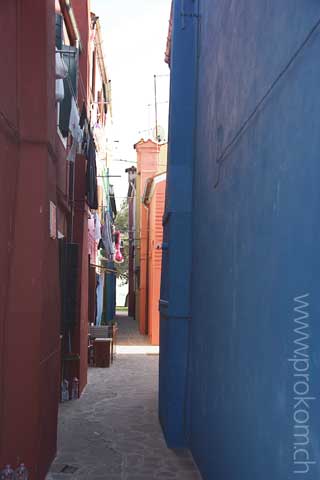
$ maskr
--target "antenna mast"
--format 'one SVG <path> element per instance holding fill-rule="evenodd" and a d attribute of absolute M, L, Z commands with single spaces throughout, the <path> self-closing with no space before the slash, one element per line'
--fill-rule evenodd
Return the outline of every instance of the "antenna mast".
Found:
<path fill-rule="evenodd" d="M 155 125 L 156 137 L 156 141 L 158 141 L 158 123 L 157 106 L 157 82 L 156 75 L 154 75 L 154 88 L 155 106 Z"/>

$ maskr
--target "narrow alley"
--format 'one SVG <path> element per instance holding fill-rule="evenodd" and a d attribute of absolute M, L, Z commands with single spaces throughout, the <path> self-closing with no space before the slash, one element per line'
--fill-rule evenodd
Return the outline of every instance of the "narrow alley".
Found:
<path fill-rule="evenodd" d="M 320 254 L 320 216 L 320 94 L 320 0 L 2 0 L 0 18 L 0 66 L 0 193 L 2 210 L 0 244 L 0 480 L 274 480 L 320 480 Z"/>
<path fill-rule="evenodd" d="M 167 449 L 158 420 L 158 356 L 148 343 L 147 337 L 140 335 L 135 322 L 132 318 L 118 315 L 119 331 L 119 339 L 116 357 L 112 366 L 104 369 L 93 368 L 89 369 L 88 384 L 81 398 L 75 402 L 68 402 L 60 404 L 59 420 L 58 453 L 46 480 L 90 479 L 125 480 L 163 479 L 195 480 L 201 478 L 189 453 L 183 450 L 176 451 Z M 146 353 L 120 353 L 129 351 L 138 351 Z M 137 350 L 130 350 L 133 346 Z"/>

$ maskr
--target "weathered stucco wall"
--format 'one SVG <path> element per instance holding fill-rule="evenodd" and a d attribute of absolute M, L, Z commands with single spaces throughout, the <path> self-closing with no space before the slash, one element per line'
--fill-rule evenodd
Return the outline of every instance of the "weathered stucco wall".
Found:
<path fill-rule="evenodd" d="M 51 1 L 27 0 L 23 2 L 7 2 L 3 5 L 0 23 L 0 33 L 2 44 L 0 59 L 6 73 L 0 79 L 0 162 L 1 196 L 3 215 L 0 237 L 1 290 L 0 347 L 0 470 L 6 462 L 14 466 L 21 460 L 28 466 L 32 478 L 42 480 L 55 454 L 59 389 L 60 341 L 59 337 L 60 307 L 58 245 L 49 235 L 49 202 L 57 203 L 56 186 L 57 182 L 56 163 L 61 159 L 55 154 L 56 116 L 50 112 L 55 112 L 54 79 L 54 8 Z"/>
<path fill-rule="evenodd" d="M 320 304 L 318 298 L 320 259 L 318 254 L 320 237 L 319 205 L 320 99 L 319 90 L 320 6 L 317 1 L 282 0 L 237 0 L 175 0 L 173 11 L 169 152 L 162 270 L 160 376 L 160 418 L 169 446 L 190 446 L 204 479 L 260 480 L 296 478 L 306 475 L 315 480 L 320 472 L 319 371 L 320 367 L 319 322 Z M 187 210 L 188 201 L 192 201 L 192 214 L 179 230 L 179 212 Z M 192 109 L 193 99 L 197 105 L 197 118 Z"/>
<path fill-rule="evenodd" d="M 320 6 L 316 1 L 201 0 L 201 30 L 199 43 L 198 116 L 194 172 L 192 313 L 189 360 L 190 419 L 189 444 L 205 479 L 280 479 L 298 477 L 292 472 L 308 470 L 309 479 L 319 478 L 320 464 L 298 464 L 293 461 L 319 461 L 320 424 L 318 415 L 320 396 L 319 298 L 320 262 L 319 254 L 320 228 L 319 210 L 320 200 L 319 174 L 320 130 L 319 60 L 320 35 L 319 28 L 267 97 L 259 110 L 246 126 L 245 122 L 319 20 Z M 297 386 L 294 365 L 289 359 L 294 357 L 295 343 L 304 333 L 312 335 L 303 339 L 307 348 L 296 355 L 310 355 L 310 361 L 295 367 L 306 367 L 306 384 Z M 294 459 L 295 442 L 305 440 L 294 436 L 298 422 L 310 429 L 306 444 Z M 295 389 L 317 399 L 305 405 L 297 403 Z M 306 324 L 298 334 L 294 329 L 300 326 L 293 320 L 304 316 Z M 229 150 L 224 150 L 245 124 L 244 130 Z M 293 299 L 308 294 L 305 305 Z"/>

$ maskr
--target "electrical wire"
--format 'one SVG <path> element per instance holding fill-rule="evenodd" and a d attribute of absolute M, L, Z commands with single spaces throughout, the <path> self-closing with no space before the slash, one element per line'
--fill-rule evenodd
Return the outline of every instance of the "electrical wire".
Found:
<path fill-rule="evenodd" d="M 72 82 L 70 75 L 70 55 L 68 58 L 68 73 L 66 79 L 68 84 L 69 90 L 74 100 L 78 110 L 80 115 L 81 110 L 79 107 L 78 98 L 73 87 Z M 80 91 L 82 88 L 82 101 L 86 104 L 87 110 L 87 114 L 91 113 L 91 109 L 87 107 L 90 105 L 87 100 L 87 96 L 84 85 L 80 69 L 78 67 L 78 78 L 80 81 L 79 83 L 80 87 Z M 75 164 L 73 164 L 72 183 L 73 183 L 72 187 L 73 193 L 72 191 L 72 196 L 74 195 L 75 183 Z M 73 223 L 74 215 L 72 211 L 71 218 L 71 241 L 73 238 L 73 232 L 74 228 Z M 70 202 L 72 205 L 72 210 L 74 210 L 76 203 L 73 198 Z M 92 99 L 92 93 L 90 90 L 90 99 Z"/>
<path fill-rule="evenodd" d="M 117 273 L 117 271 L 113 269 L 96 264 L 90 263 L 90 265 L 91 267 L 100 268 L 108 272 L 113 273 Z"/>
<path fill-rule="evenodd" d="M 111 160 L 111 163 L 114 162 L 121 162 L 132 163 L 137 164 L 137 161 L 133 161 L 121 159 L 115 159 Z"/>
<path fill-rule="evenodd" d="M 95 102 L 94 101 L 93 95 L 91 90 L 89 87 L 89 91 L 90 101 L 88 102 L 85 88 L 82 76 L 80 69 L 79 68 L 79 72 L 80 88 L 82 89 L 83 101 L 84 101 L 86 105 L 87 113 L 91 112 L 91 103 Z"/>
<path fill-rule="evenodd" d="M 227 145 L 220 156 L 216 161 L 219 165 L 218 174 L 218 178 L 214 186 L 215 189 L 219 185 L 220 179 L 220 173 L 221 167 L 225 159 L 228 155 L 232 148 L 238 141 L 246 131 L 249 125 L 253 118 L 255 118 L 261 107 L 267 100 L 277 85 L 282 79 L 300 54 L 308 44 L 309 42 L 320 27 L 320 17 L 315 25 L 309 32 L 299 47 L 272 83 L 249 116 L 247 118 L 237 132 L 233 138 Z"/>
<path fill-rule="evenodd" d="M 170 77 L 170 74 L 155 74 L 154 76 L 158 78 L 165 77 Z"/>
<path fill-rule="evenodd" d="M 0 111 L 0 116 L 3 120 L 13 136 L 16 140 L 19 140 L 20 134 L 19 136 L 19 132 L 17 129 L 14 125 L 8 118 L 5 114 L 4 112 Z"/>
<path fill-rule="evenodd" d="M 113 162 L 122 162 L 129 163 L 137 165 L 137 161 L 133 161 L 121 159 L 112 159 L 110 163 L 111 163 L 111 167 Z M 159 166 L 167 167 L 167 163 L 158 163 L 158 167 Z"/>
<path fill-rule="evenodd" d="M 81 72 L 79 67 L 78 72 L 78 76 L 80 88 L 82 96 L 82 100 L 85 104 L 87 109 L 87 113 L 88 115 L 91 110 L 91 105 L 94 101 L 94 99 L 91 91 L 89 88 L 89 98 L 90 96 L 89 102 L 88 102 L 86 90 L 84 84 L 84 83 Z M 66 78 L 70 89 L 71 95 L 73 96 L 80 114 L 81 110 L 79 107 L 78 100 L 78 99 L 76 94 L 72 85 L 72 81 L 70 75 L 70 60 L 69 58 L 68 73 L 68 74 Z"/>

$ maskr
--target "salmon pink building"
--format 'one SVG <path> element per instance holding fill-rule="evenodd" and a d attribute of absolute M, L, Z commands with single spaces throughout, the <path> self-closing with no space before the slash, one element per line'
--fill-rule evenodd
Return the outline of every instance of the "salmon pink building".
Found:
<path fill-rule="evenodd" d="M 161 274 L 162 251 L 163 229 L 162 223 L 163 219 L 165 199 L 166 177 L 166 173 L 162 173 L 148 179 L 145 185 L 145 191 L 142 200 L 144 206 L 148 209 L 147 214 L 148 219 L 147 221 L 146 236 L 148 236 L 146 273 L 147 281 L 146 311 L 147 321 L 147 331 L 152 345 L 159 345 L 159 307 Z"/>
<path fill-rule="evenodd" d="M 134 173 L 134 188 L 130 175 L 132 176 L 132 168 L 129 173 L 129 218 L 132 218 L 132 209 L 135 208 L 135 221 L 131 222 L 134 227 L 130 244 L 130 252 L 129 265 L 132 264 L 134 273 L 129 282 L 129 292 L 135 291 L 135 317 L 139 325 L 139 329 L 142 334 L 149 335 L 151 343 L 155 345 L 159 345 L 159 322 L 158 309 L 160 290 L 162 227 L 162 217 L 164 209 L 165 175 L 160 176 L 166 171 L 166 163 L 167 145 L 150 140 L 141 139 L 134 147 L 137 153 L 137 167 Z"/>

